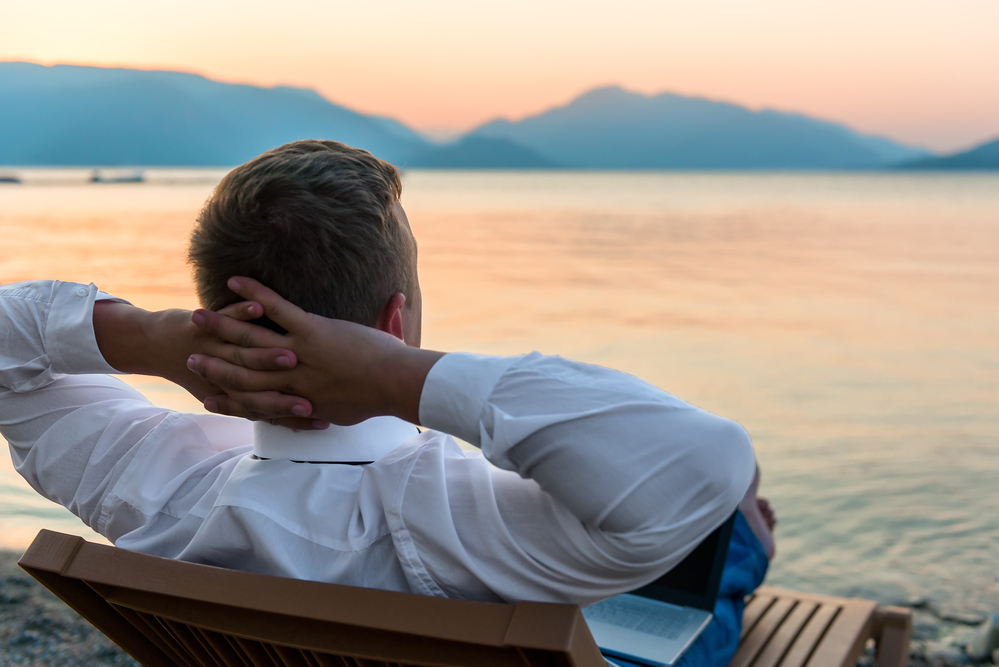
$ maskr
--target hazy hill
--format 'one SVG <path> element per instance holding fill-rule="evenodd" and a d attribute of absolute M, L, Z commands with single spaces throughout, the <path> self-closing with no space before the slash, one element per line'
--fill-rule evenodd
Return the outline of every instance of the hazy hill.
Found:
<path fill-rule="evenodd" d="M 393 120 L 365 116 L 328 102 L 314 91 L 287 87 L 265 88 L 216 82 L 197 75 L 176 72 L 97 68 L 56 65 L 48 67 L 27 63 L 0 63 L 0 164 L 35 165 L 146 165 L 225 166 L 238 164 L 282 143 L 303 138 L 331 138 L 366 149 L 392 162 L 404 162 L 410 155 L 426 151 L 432 145 L 426 139 Z"/>
<path fill-rule="evenodd" d="M 999 170 L 999 138 L 990 142 L 985 143 L 970 150 L 941 157 L 929 157 L 901 164 L 898 168 L 905 169 L 932 170 Z"/>
<path fill-rule="evenodd" d="M 504 139 L 476 136 L 472 135 L 463 137 L 451 143 L 435 147 L 415 155 L 407 161 L 407 166 L 418 168 L 487 169 L 546 169 L 560 166 L 556 162 L 544 157 L 533 150 Z"/>
<path fill-rule="evenodd" d="M 534 150 L 555 163 L 577 168 L 608 169 L 831 169 L 874 168 L 926 156 L 927 152 L 880 138 L 861 135 L 845 127 L 799 115 L 766 110 L 755 112 L 740 106 L 665 93 L 651 97 L 608 86 L 585 93 L 567 105 L 517 122 L 498 120 L 475 129 L 470 136 L 507 139 Z"/>
<path fill-rule="evenodd" d="M 333 139 L 363 148 L 402 167 L 439 168 L 741 169 L 816 169 L 875 168 L 928 157 L 927 153 L 883 139 L 860 135 L 844 127 L 800 116 L 769 111 L 754 112 L 735 105 L 665 94 L 649 97 L 611 87 L 590 91 L 563 107 L 518 122 L 494 121 L 448 144 L 435 144 L 394 119 L 364 115 L 329 102 L 313 90 L 284 87 L 267 88 L 223 83 L 188 73 L 0 62 L 0 164 L 31 166 L 232 166 L 283 143 L 302 138 Z"/>

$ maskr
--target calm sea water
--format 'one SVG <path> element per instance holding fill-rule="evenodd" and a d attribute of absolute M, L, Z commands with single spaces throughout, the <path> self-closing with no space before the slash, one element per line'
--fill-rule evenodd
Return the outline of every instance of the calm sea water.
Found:
<path fill-rule="evenodd" d="M 705 408 L 738 420 L 752 433 L 763 473 L 762 494 L 771 498 L 779 514 L 778 551 L 769 582 L 806 590 L 874 595 L 884 600 L 930 599 L 945 610 L 999 610 L 999 175 L 576 173 L 479 173 L 413 172 L 406 174 L 404 202 L 420 243 L 420 269 L 425 298 L 425 344 L 432 348 L 506 354 L 538 350 L 623 369 Z M 26 185 L 0 186 L 0 282 L 48 278 L 91 282 L 147 308 L 196 306 L 183 251 L 193 218 L 222 172 L 157 171 L 146 184 L 84 185 L 85 172 L 25 172 Z M 0 546 L 22 548 L 43 525 L 95 537 L 73 517 L 36 496 L 6 463 L 0 463 Z M 166 383 L 144 378 L 127 379 L 159 404 L 185 410 L 199 410 L 197 402 Z"/>

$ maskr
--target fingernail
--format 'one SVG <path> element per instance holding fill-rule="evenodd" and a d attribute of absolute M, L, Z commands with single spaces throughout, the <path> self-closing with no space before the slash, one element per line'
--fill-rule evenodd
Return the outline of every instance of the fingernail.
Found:
<path fill-rule="evenodd" d="M 304 405 L 300 404 L 295 404 L 291 409 L 291 411 L 294 415 L 303 417 L 307 416 L 310 412 Z"/>
<path fill-rule="evenodd" d="M 218 413 L 218 407 L 214 400 L 210 399 L 205 399 L 204 404 L 205 409 L 213 413 Z"/>
<path fill-rule="evenodd" d="M 195 325 L 199 327 L 203 327 L 206 321 L 203 315 L 195 310 L 191 317 L 192 321 Z"/>
<path fill-rule="evenodd" d="M 246 308 L 247 313 L 251 314 L 251 315 L 255 314 L 255 305 L 253 304 L 249 304 Z"/>
<path fill-rule="evenodd" d="M 286 368 L 290 368 L 292 365 L 290 357 L 282 355 L 277 357 L 275 361 L 276 365 L 282 367 Z"/>
<path fill-rule="evenodd" d="M 192 354 L 187 360 L 187 367 L 192 371 L 196 371 L 196 360 L 194 356 Z"/>
<path fill-rule="evenodd" d="M 228 281 L 228 285 L 232 290 L 236 291 L 240 289 L 240 284 L 238 280 L 234 278 L 232 278 Z"/>
<path fill-rule="evenodd" d="M 330 423 L 325 421 L 315 420 L 312 424 L 314 430 L 325 430 L 330 427 Z"/>

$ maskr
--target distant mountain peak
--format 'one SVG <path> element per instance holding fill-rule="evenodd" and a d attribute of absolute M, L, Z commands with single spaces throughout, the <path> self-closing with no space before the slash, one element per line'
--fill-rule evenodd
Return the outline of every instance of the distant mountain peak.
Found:
<path fill-rule="evenodd" d="M 590 89 L 578 95 L 571 100 L 569 104 L 577 103 L 581 101 L 589 100 L 618 99 L 634 97 L 647 97 L 641 93 L 628 90 L 617 84 L 609 84 Z"/>
<path fill-rule="evenodd" d="M 999 137 L 978 145 L 967 150 L 939 157 L 929 157 L 903 163 L 897 166 L 902 169 L 927 170 L 999 170 Z"/>
<path fill-rule="evenodd" d="M 568 103 L 518 121 L 496 120 L 474 129 L 472 135 L 512 141 L 556 163 L 578 168 L 599 169 L 840 169 L 881 168 L 898 161 L 925 156 L 927 152 L 881 138 L 864 136 L 846 127 L 801 115 L 770 110 L 756 111 L 735 104 L 665 92 L 652 95 L 630 91 L 618 85 L 607 85 L 586 91 Z"/>

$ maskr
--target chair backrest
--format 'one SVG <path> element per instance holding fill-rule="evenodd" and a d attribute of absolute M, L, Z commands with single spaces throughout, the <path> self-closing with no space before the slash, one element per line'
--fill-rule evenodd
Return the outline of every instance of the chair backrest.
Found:
<path fill-rule="evenodd" d="M 577 605 L 526 602 L 512 604 L 473 602 L 283 578 L 176 561 L 87 542 L 81 538 L 42 529 L 18 564 L 145 666 L 227 666 L 238 665 L 324 667 L 435 666 L 604 667 L 604 662 Z"/>

